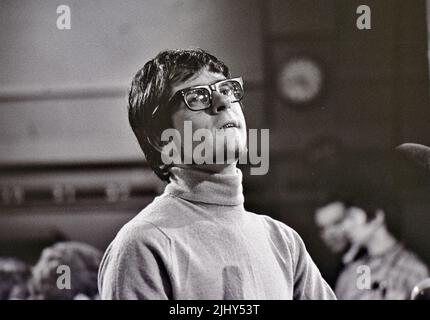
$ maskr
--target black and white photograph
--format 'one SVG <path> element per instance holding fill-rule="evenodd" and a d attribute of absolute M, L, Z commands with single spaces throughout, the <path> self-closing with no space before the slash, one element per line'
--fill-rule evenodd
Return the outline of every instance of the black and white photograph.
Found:
<path fill-rule="evenodd" d="M 430 0 L 367 0 L 0 0 L 0 300 L 175 300 L 163 310 L 165 316 L 186 316 L 190 319 L 232 316 L 257 318 L 264 310 L 264 300 L 430 300 Z M 197 301 L 212 301 L 211 308 L 200 306 Z"/>

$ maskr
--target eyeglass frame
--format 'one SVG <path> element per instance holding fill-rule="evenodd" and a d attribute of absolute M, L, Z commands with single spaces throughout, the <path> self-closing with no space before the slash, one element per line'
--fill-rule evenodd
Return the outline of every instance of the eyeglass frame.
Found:
<path fill-rule="evenodd" d="M 239 83 L 241 87 L 243 94 L 241 98 L 235 101 L 230 102 L 233 103 L 240 102 L 243 98 L 244 94 L 243 85 L 243 81 L 242 77 L 236 77 L 234 78 L 230 78 L 221 80 L 209 85 L 201 85 L 193 86 L 181 89 L 175 92 L 173 95 L 168 101 L 166 105 L 170 105 L 178 96 L 182 96 L 182 99 L 188 109 L 195 112 L 200 111 L 206 110 L 212 107 L 212 93 L 215 91 L 221 94 L 218 90 L 219 86 L 223 83 L 229 81 L 235 81 Z M 202 109 L 198 109 L 196 110 L 191 108 L 188 104 L 185 98 L 185 94 L 192 89 L 198 89 L 200 88 L 207 89 L 210 95 L 210 101 L 209 106 Z M 159 109 L 161 105 L 157 105 L 157 106 L 152 113 L 151 117 L 154 118 L 154 116 Z"/>

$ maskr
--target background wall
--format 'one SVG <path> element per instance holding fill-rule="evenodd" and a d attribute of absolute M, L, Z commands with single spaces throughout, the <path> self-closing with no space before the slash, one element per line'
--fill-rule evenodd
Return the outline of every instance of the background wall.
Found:
<path fill-rule="evenodd" d="M 127 125 L 127 118 L 124 106 L 127 87 L 136 71 L 150 58 L 165 48 L 201 47 L 224 58 L 227 63 L 233 66 L 233 71 L 242 74 L 250 83 L 262 80 L 259 15 L 255 8 L 257 1 L 237 1 L 233 7 L 226 1 L 136 1 L 67 1 L 72 13 L 72 30 L 58 30 L 56 26 L 57 16 L 56 9 L 63 1 L 37 1 L 23 0 L 18 1 L 2 1 L 0 5 L 0 36 L 2 43 L 0 50 L 0 76 L 2 117 L 0 121 L 0 163 L 70 161 L 133 160 L 140 157 L 139 149 Z M 247 59 L 243 58 L 244 53 L 249 53 Z"/>
<path fill-rule="evenodd" d="M 168 48 L 201 47 L 222 58 L 233 70 L 233 74 L 242 75 L 246 82 L 246 115 L 249 128 L 270 128 L 270 170 L 267 176 L 250 176 L 244 167 L 247 209 L 268 214 L 289 224 L 301 234 L 315 260 L 330 281 L 333 277 L 337 261 L 321 243 L 313 223 L 313 212 L 318 201 L 340 177 L 338 168 L 345 167 L 349 160 L 361 158 L 372 164 L 386 158 L 387 152 L 400 143 L 409 141 L 430 145 L 429 125 L 428 76 L 426 7 L 424 1 L 365 1 L 372 8 L 372 30 L 359 31 L 356 27 L 358 1 L 326 0 L 237 0 L 233 2 L 225 0 L 65 1 L 4 0 L 0 2 L 0 127 L 0 185 L 2 192 L 0 211 L 0 254 L 18 253 L 32 260 L 43 245 L 58 238 L 78 239 L 104 248 L 122 224 L 144 207 L 163 187 L 148 170 L 127 122 L 125 99 L 127 87 L 136 70 L 161 50 Z M 281 64 L 288 58 L 298 54 L 308 54 L 320 60 L 328 76 L 324 98 L 307 110 L 296 110 L 280 99 L 275 89 L 276 80 Z M 430 242 L 427 233 L 430 218 L 426 214 L 430 207 L 428 196 L 417 189 L 402 197 L 403 214 L 395 218 L 402 237 L 429 262 Z M 72 30 L 60 31 L 56 28 L 56 7 L 61 4 L 70 5 L 72 15 Z M 37 237 L 39 245 L 30 246 Z"/>
<path fill-rule="evenodd" d="M 365 1 L 371 9 L 372 29 L 363 32 L 356 27 L 356 10 L 362 1 L 273 1 L 265 2 L 263 13 L 265 18 L 263 28 L 263 53 L 266 79 L 270 84 L 266 89 L 265 107 L 272 116 L 267 119 L 271 129 L 271 197 L 267 200 L 276 216 L 295 227 L 304 238 L 311 253 L 329 280 L 333 279 L 335 264 L 317 236 L 318 232 L 313 223 L 313 213 L 320 195 L 330 193 L 333 185 L 367 175 L 370 179 L 374 173 L 382 170 L 390 162 L 391 152 L 396 145 L 405 142 L 429 143 L 429 125 L 430 121 L 426 20 L 426 7 L 423 1 L 404 2 L 400 1 Z M 276 77 L 282 62 L 295 55 L 309 55 L 319 60 L 327 74 L 327 83 L 323 98 L 310 108 L 299 110 L 288 105 L 275 93 Z M 402 191 L 401 214 L 388 216 L 397 231 L 397 235 L 428 261 L 430 244 L 427 234 L 430 218 L 424 212 L 430 211 L 428 191 L 422 191 L 421 186 L 409 186 Z M 414 207 L 415 202 L 421 204 L 420 210 Z"/>

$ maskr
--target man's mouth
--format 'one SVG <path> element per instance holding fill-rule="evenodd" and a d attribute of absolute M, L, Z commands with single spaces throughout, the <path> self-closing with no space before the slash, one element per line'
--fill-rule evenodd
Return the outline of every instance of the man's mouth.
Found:
<path fill-rule="evenodd" d="M 236 121 L 229 121 L 227 122 L 219 128 L 221 129 L 234 128 L 238 128 L 239 126 L 238 122 Z"/>

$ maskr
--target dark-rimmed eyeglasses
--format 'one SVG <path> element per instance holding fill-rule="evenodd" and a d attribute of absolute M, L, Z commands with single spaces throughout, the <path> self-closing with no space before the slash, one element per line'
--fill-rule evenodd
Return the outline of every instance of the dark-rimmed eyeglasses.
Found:
<path fill-rule="evenodd" d="M 202 85 L 185 88 L 177 91 L 169 100 L 167 106 L 180 97 L 181 97 L 189 110 L 193 111 L 199 111 L 207 109 L 212 106 L 212 92 L 215 91 L 226 97 L 230 103 L 238 102 L 242 100 L 244 95 L 242 77 L 235 77 L 237 78 L 225 79 L 209 85 Z M 153 118 L 160 106 L 157 106 L 152 113 Z"/>

